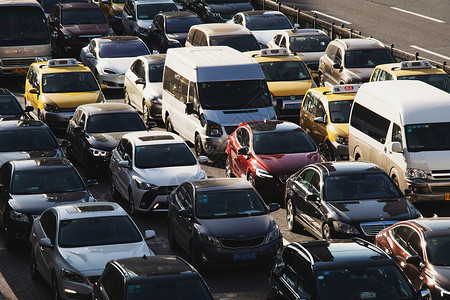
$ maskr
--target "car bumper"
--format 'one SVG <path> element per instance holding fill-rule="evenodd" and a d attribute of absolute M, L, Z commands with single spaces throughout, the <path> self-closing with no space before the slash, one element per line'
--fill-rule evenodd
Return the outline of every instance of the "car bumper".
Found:
<path fill-rule="evenodd" d="M 100 86 L 102 84 L 106 85 L 108 89 L 123 89 L 124 85 L 124 74 L 101 74 L 103 75 L 99 75 L 99 82 Z"/>
<path fill-rule="evenodd" d="M 412 190 L 412 194 L 409 196 L 409 200 L 413 202 L 439 201 L 450 200 L 450 180 L 421 180 L 418 179 L 414 180 L 407 180 L 408 188 Z"/>
<path fill-rule="evenodd" d="M 137 189 L 133 194 L 134 199 L 135 203 L 135 207 L 136 211 L 144 212 L 155 211 L 167 211 L 168 207 L 168 202 L 169 196 L 172 191 L 178 187 L 176 186 L 167 186 L 165 187 L 159 187 L 158 190 L 153 191 Z"/>
<path fill-rule="evenodd" d="M 92 299 L 92 285 L 89 285 L 85 283 L 81 283 L 69 281 L 65 280 L 60 277 L 58 278 L 59 288 L 59 293 L 61 298 L 69 300 L 74 299 Z"/>
<path fill-rule="evenodd" d="M 58 113 L 50 112 L 42 110 L 42 115 L 44 119 L 44 121 L 50 128 L 57 129 L 66 129 L 68 123 L 72 117 L 73 116 L 75 109 L 73 109 L 74 111 L 72 112 L 62 112 Z"/>

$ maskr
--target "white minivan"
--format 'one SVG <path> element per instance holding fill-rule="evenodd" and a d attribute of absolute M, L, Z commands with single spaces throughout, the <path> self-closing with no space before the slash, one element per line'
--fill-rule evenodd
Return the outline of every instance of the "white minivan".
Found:
<path fill-rule="evenodd" d="M 167 131 L 176 132 L 188 141 L 194 143 L 197 156 L 206 155 L 215 160 L 220 158 L 225 152 L 228 137 L 238 126 L 242 122 L 247 121 L 276 119 L 275 112 L 264 75 L 259 64 L 249 56 L 227 46 L 210 46 L 206 47 L 188 47 L 168 49 L 163 77 L 162 116 Z"/>
<path fill-rule="evenodd" d="M 356 160 L 369 161 L 378 165 L 388 173 L 401 189 L 406 191 L 412 201 L 425 201 L 450 200 L 450 94 L 421 81 L 411 80 L 398 80 L 366 83 L 361 86 L 356 95 L 350 116 L 349 129 L 349 152 L 350 160 Z"/>

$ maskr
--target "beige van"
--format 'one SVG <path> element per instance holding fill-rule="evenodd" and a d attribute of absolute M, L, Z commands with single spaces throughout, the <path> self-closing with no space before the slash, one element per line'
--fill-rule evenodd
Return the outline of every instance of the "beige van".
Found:
<path fill-rule="evenodd" d="M 185 47 L 198 46 L 228 46 L 242 52 L 256 50 L 260 50 L 261 48 L 258 42 L 252 33 L 248 29 L 241 25 L 235 24 L 211 23 L 213 24 L 205 24 L 195 25 L 191 27 L 188 33 Z"/>

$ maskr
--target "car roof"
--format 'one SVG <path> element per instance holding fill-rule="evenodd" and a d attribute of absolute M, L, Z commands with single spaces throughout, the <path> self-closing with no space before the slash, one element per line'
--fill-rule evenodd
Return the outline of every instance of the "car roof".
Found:
<path fill-rule="evenodd" d="M 104 102 L 106 103 L 94 103 L 81 105 L 77 107 L 77 110 L 84 110 L 87 114 L 92 115 L 102 114 L 107 113 L 137 113 L 135 109 L 129 105 L 124 103 L 123 103 Z"/>
<path fill-rule="evenodd" d="M 217 191 L 236 190 L 248 189 L 252 189 L 252 187 L 246 180 L 238 178 L 215 178 L 213 179 L 209 179 L 190 181 L 190 182 L 195 188 L 197 192 Z"/>
<path fill-rule="evenodd" d="M 247 125 L 254 133 L 261 132 L 271 132 L 278 131 L 276 132 L 285 131 L 291 131 L 295 129 L 300 129 L 303 131 L 300 126 L 292 122 L 279 120 L 264 120 L 262 121 L 252 121 L 242 123 Z"/>
<path fill-rule="evenodd" d="M 430 68 L 421 68 L 401 69 L 400 67 L 401 63 L 392 63 L 388 64 L 377 65 L 374 69 L 382 69 L 394 74 L 397 76 L 418 75 L 439 74 L 448 74 L 443 70 L 434 66 Z"/>
<path fill-rule="evenodd" d="M 147 54 L 149 55 L 145 55 L 139 56 L 137 57 L 145 61 L 149 64 L 161 64 L 161 62 L 165 62 L 166 58 L 166 54 Z"/>
<path fill-rule="evenodd" d="M 247 16 L 264 15 L 276 15 L 285 16 L 282 12 L 278 11 L 259 10 L 253 10 L 255 11 L 248 11 L 240 12 L 243 14 Z"/>
<path fill-rule="evenodd" d="M 100 44 L 101 44 L 113 42 L 119 42 L 138 41 L 142 41 L 139 37 L 135 36 L 102 36 L 104 37 L 93 38 Z"/>
<path fill-rule="evenodd" d="M 310 91 L 320 95 L 321 96 L 329 102 L 339 101 L 348 100 L 352 100 L 356 97 L 356 92 L 350 93 L 332 93 L 332 87 L 328 86 L 329 87 L 323 87 L 313 88 L 308 91 L 309 92 Z"/>
<path fill-rule="evenodd" d="M 131 279 L 140 278 L 148 278 L 163 275 L 175 274 L 184 276 L 197 274 L 196 270 L 183 259 L 174 255 L 158 255 L 154 256 L 149 256 L 125 258 L 112 260 L 110 263 L 123 270 Z"/>
<path fill-rule="evenodd" d="M 407 224 L 409 223 L 414 225 L 420 229 L 426 237 L 444 235 L 448 236 L 450 233 L 450 217 L 433 217 L 429 218 L 422 218 L 401 222 Z"/>
<path fill-rule="evenodd" d="M 330 43 L 332 43 L 340 45 L 346 50 L 362 50 L 375 49 L 379 49 L 386 48 L 384 44 L 377 40 L 372 38 L 357 38 L 353 39 L 335 39 L 335 40 Z"/>
<path fill-rule="evenodd" d="M 62 6 L 61 7 L 63 10 L 68 9 L 89 8 L 94 8 L 99 9 L 97 5 L 94 3 L 75 2 L 72 3 L 57 3 Z"/>
<path fill-rule="evenodd" d="M 170 132 L 162 131 L 136 131 L 138 132 L 133 132 L 125 134 L 122 138 L 126 138 L 134 142 L 135 146 L 154 145 L 168 144 L 181 143 L 185 143 L 181 137 L 176 134 Z"/>
<path fill-rule="evenodd" d="M 32 119 L 24 119 L 22 120 L 5 120 L 0 122 L 0 131 L 5 130 L 25 130 L 29 128 L 48 128 L 45 124 L 40 121 Z"/>
<path fill-rule="evenodd" d="M 77 65 L 53 66 L 53 67 L 48 66 L 48 61 L 44 61 L 42 62 L 37 62 L 32 64 L 31 66 L 35 66 L 39 72 L 43 74 L 52 73 L 57 73 L 76 72 L 91 72 L 89 68 L 80 62 L 79 61 Z"/>
<path fill-rule="evenodd" d="M 294 54 L 290 53 L 287 55 L 279 55 L 261 56 L 261 51 L 259 50 L 255 50 L 251 51 L 243 52 L 249 55 L 254 59 L 260 63 L 264 62 L 283 61 L 302 61 L 301 58 Z"/>
<path fill-rule="evenodd" d="M 333 162 L 324 162 L 311 164 L 308 166 L 315 166 L 321 170 L 325 175 L 331 176 L 352 174 L 369 173 L 384 173 L 384 171 L 375 164 L 369 162 L 353 161 L 335 161 Z"/>
<path fill-rule="evenodd" d="M 0 88 L 0 96 L 5 96 L 3 95 L 12 96 L 14 95 L 6 88 Z"/>
<path fill-rule="evenodd" d="M 60 168 L 64 167 L 64 168 L 68 167 L 72 168 L 71 163 L 68 159 L 60 157 L 40 157 L 38 158 L 34 158 L 18 160 L 14 160 L 10 161 L 10 164 L 13 165 L 16 171 L 21 171 L 34 170 L 44 168 Z"/>
<path fill-rule="evenodd" d="M 51 208 L 58 213 L 60 220 L 66 220 L 86 218 L 96 217 L 115 216 L 127 216 L 127 213 L 121 206 L 114 202 L 86 202 L 82 203 L 65 204 L 53 207 Z"/>
<path fill-rule="evenodd" d="M 292 36 L 303 36 L 320 35 L 324 35 L 328 36 L 324 31 L 317 29 L 304 28 L 302 29 L 296 29 L 288 30 L 284 31 L 291 37 Z"/>
<path fill-rule="evenodd" d="M 251 33 L 247 28 L 243 26 L 238 24 L 220 23 L 210 23 L 206 24 L 200 24 L 192 26 L 191 25 L 191 29 L 197 29 L 201 30 L 207 34 L 208 35 L 243 35 L 251 35 Z"/>
<path fill-rule="evenodd" d="M 301 255 L 306 255 L 313 265 L 314 269 L 322 269 L 358 266 L 378 265 L 382 264 L 391 265 L 395 264 L 381 249 L 370 243 L 361 239 L 355 239 L 351 240 L 318 240 L 293 243 L 288 245 L 289 248 Z"/>
<path fill-rule="evenodd" d="M 137 1 L 133 1 L 137 4 L 135 5 L 144 4 L 152 4 L 169 3 L 174 3 L 174 1 L 170 0 L 135 0 Z"/>

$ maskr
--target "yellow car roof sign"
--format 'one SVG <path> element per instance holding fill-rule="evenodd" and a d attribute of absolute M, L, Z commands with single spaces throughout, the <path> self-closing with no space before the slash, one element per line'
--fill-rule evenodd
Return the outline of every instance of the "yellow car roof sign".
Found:
<path fill-rule="evenodd" d="M 404 61 L 400 62 L 400 69 L 404 70 L 411 69 L 419 69 L 432 68 L 432 66 L 430 62 L 426 60 L 418 60 L 416 61 Z"/>
<path fill-rule="evenodd" d="M 274 56 L 279 56 L 284 55 L 289 56 L 289 51 L 285 48 L 267 48 L 265 49 L 261 49 L 260 51 L 260 55 L 261 57 Z"/>
<path fill-rule="evenodd" d="M 334 94 L 351 93 L 355 93 L 357 92 L 361 85 L 362 84 L 348 84 L 344 85 L 336 85 L 332 86 L 331 91 Z"/>
<path fill-rule="evenodd" d="M 52 59 L 47 62 L 47 67 L 59 67 L 74 66 L 78 66 L 78 61 L 74 58 L 69 58 L 67 59 Z"/>

